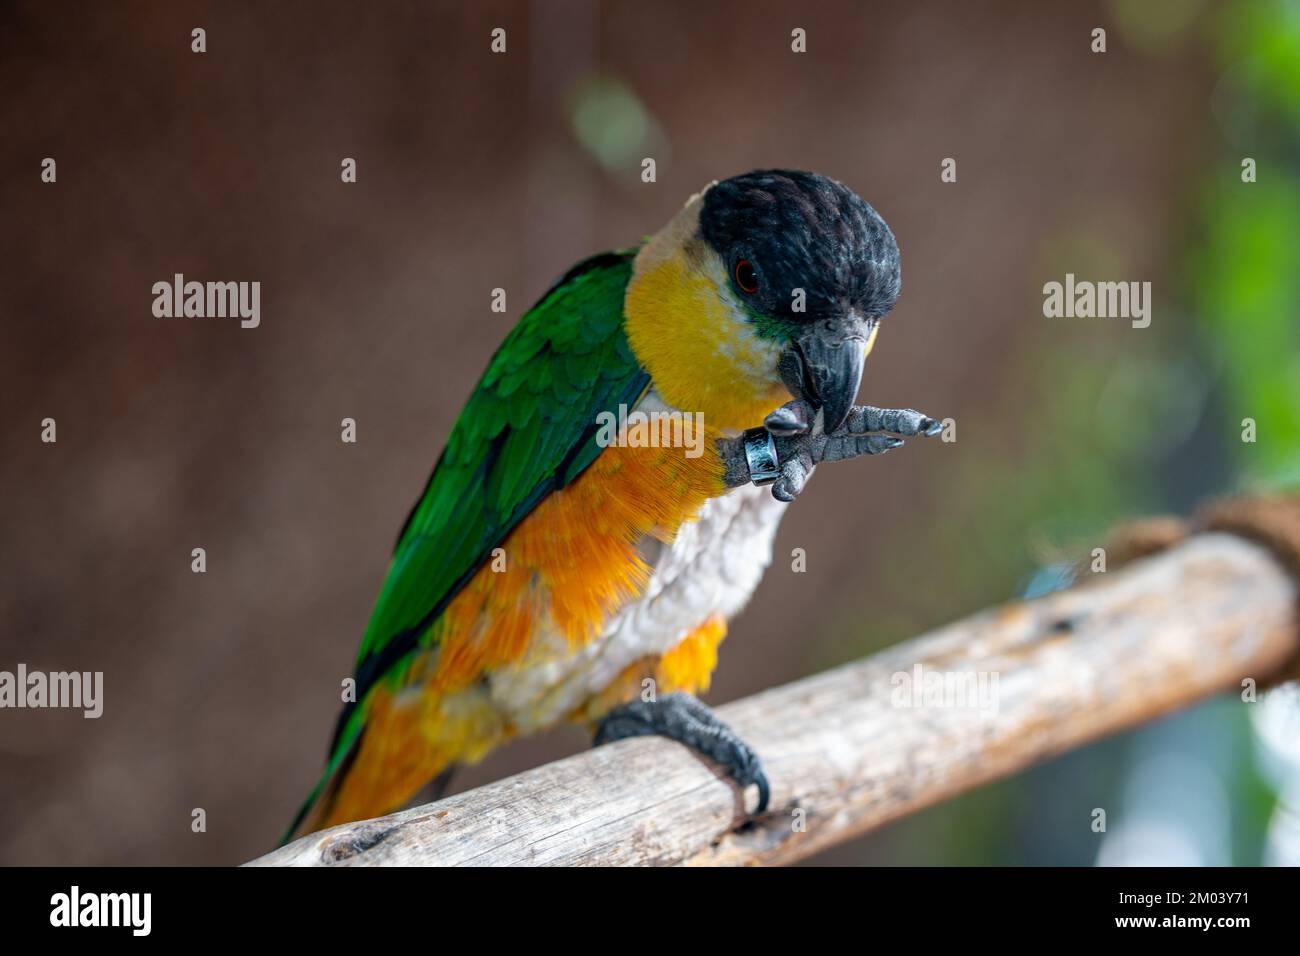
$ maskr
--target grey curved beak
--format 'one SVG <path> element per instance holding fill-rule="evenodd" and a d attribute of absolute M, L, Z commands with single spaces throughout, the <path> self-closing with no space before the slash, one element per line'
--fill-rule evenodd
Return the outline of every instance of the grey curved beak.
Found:
<path fill-rule="evenodd" d="M 834 431 L 843 423 L 854 403 L 861 381 L 866 353 L 876 326 L 875 320 L 862 318 L 850 312 L 846 317 L 818 322 L 797 337 L 782 362 L 782 374 L 787 386 L 823 411 L 823 429 L 828 433 Z"/>

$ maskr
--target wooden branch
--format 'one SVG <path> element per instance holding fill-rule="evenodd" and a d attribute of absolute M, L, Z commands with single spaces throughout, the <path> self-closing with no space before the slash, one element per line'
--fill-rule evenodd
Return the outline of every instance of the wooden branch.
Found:
<path fill-rule="evenodd" d="M 1203 534 L 1120 570 L 1095 575 L 1079 587 L 981 613 L 863 660 L 722 707 L 719 714 L 762 754 L 773 788 L 771 812 L 745 828 L 737 789 L 684 747 L 658 738 L 639 738 L 592 750 L 426 806 L 314 834 L 254 861 L 258 865 L 386 864 L 489 865 L 621 865 L 785 863 L 799 859 L 1038 761 L 1239 686 L 1247 677 L 1263 683 L 1297 655 L 1299 629 L 1296 582 L 1267 550 L 1238 536 Z M 904 695 L 919 666 L 921 675 L 978 690 L 983 673 L 984 709 L 944 696 L 928 704 Z"/>

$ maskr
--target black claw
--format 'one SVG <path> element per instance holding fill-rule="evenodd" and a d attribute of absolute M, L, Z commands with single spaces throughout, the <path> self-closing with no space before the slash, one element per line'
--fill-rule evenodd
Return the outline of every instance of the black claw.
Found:
<path fill-rule="evenodd" d="M 770 433 L 777 436 L 786 437 L 807 432 L 810 428 L 810 423 L 802 413 L 790 404 L 779 408 L 769 413 L 765 420 L 764 425 Z"/>
<path fill-rule="evenodd" d="M 886 441 L 881 449 L 881 453 L 898 448 L 905 444 L 904 439 L 889 437 Z"/>
<path fill-rule="evenodd" d="M 766 812 L 770 799 L 770 786 L 765 773 L 761 767 L 756 772 L 754 782 L 757 787 L 758 793 L 758 801 L 753 815 L 760 815 Z"/>

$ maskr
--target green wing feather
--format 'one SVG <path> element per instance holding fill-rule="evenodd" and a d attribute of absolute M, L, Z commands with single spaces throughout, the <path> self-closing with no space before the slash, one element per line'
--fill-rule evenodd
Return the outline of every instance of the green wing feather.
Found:
<path fill-rule="evenodd" d="M 287 842 L 336 774 L 349 761 L 364 724 L 366 695 L 382 680 L 398 679 L 418 653 L 436 639 L 430 626 L 514 528 L 547 494 L 572 482 L 599 454 L 596 418 L 601 411 L 616 412 L 620 404 L 634 405 L 650 381 L 629 347 L 623 325 L 623 302 L 636 250 L 598 254 L 571 269 L 526 313 L 498 350 L 454 426 L 445 449 L 402 530 L 356 660 L 356 703 L 345 705 L 335 729 L 326 770 L 283 839 Z"/>
<path fill-rule="evenodd" d="M 570 483 L 598 454 L 596 418 L 601 411 L 616 411 L 620 403 L 635 404 L 650 379 L 629 348 L 623 325 L 623 303 L 634 250 L 595 256 L 572 269 L 525 315 L 500 347 L 451 432 L 446 448 L 399 537 L 393 558 L 360 648 L 356 665 L 358 702 L 379 680 L 401 674 L 419 650 L 434 640 L 430 626 L 513 528 L 549 493 Z M 362 711 L 352 706 L 341 715 L 332 749 L 332 765 L 341 759 L 361 729 Z"/>

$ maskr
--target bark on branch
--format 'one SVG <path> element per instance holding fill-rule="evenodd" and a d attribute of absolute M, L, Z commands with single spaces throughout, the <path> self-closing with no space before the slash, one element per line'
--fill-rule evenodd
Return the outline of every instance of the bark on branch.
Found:
<path fill-rule="evenodd" d="M 311 835 L 252 862 L 257 865 L 390 864 L 481 865 L 585 865 L 746 864 L 791 862 L 1044 759 L 1223 692 L 1238 692 L 1244 679 L 1265 683 L 1296 657 L 1298 650 L 1297 583 L 1272 552 L 1232 533 L 1200 534 L 1119 570 L 1093 575 L 1073 589 L 979 613 L 866 659 L 723 706 L 718 712 L 762 755 L 773 787 L 771 812 L 746 827 L 736 788 L 682 746 L 659 739 L 640 737 L 593 750 L 419 808 Z M 919 672 L 975 687 L 966 675 L 986 674 L 993 707 L 907 704 L 903 674 L 913 677 Z"/>

